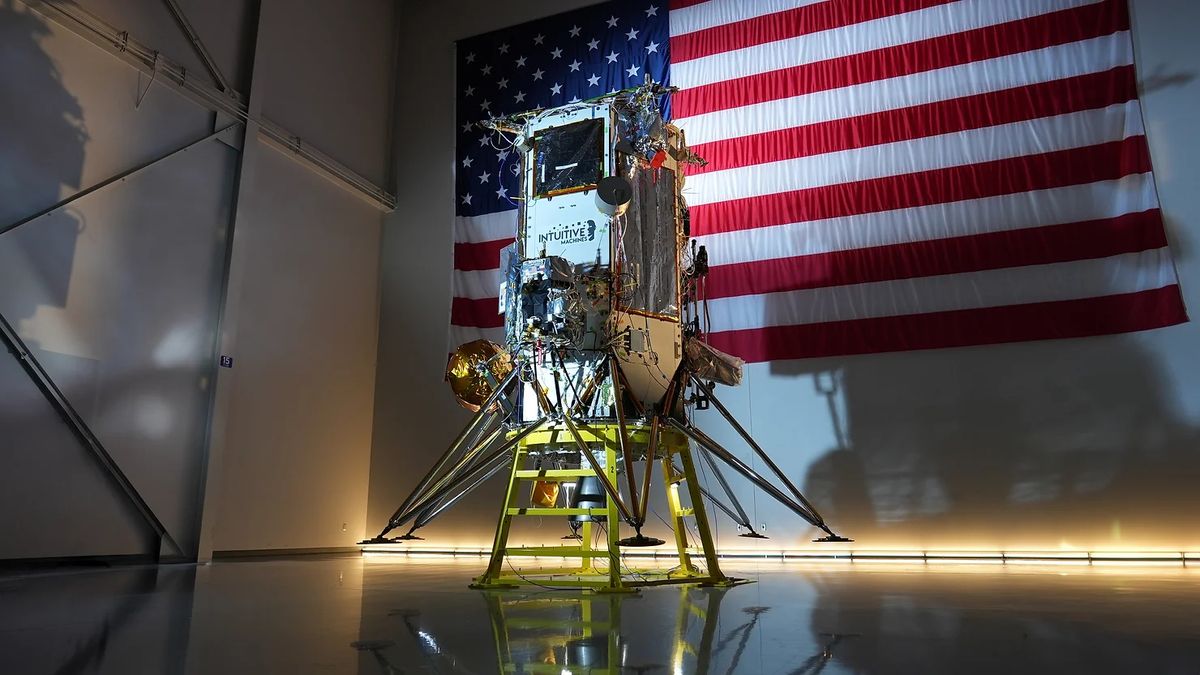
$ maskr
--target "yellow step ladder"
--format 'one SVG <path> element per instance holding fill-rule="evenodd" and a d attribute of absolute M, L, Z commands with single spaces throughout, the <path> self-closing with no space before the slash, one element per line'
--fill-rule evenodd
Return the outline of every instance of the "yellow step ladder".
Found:
<path fill-rule="evenodd" d="M 471 586 L 486 589 L 534 586 L 589 589 L 607 592 L 629 592 L 645 586 L 685 583 L 726 586 L 736 582 L 721 573 L 688 442 L 684 434 L 660 425 L 630 424 L 625 427 L 630 444 L 643 449 L 642 459 L 661 463 L 660 481 L 664 483 L 680 566 L 669 571 L 623 569 L 619 540 L 623 516 L 611 496 L 603 508 L 585 508 L 520 506 L 519 501 L 528 491 L 522 488 L 528 482 L 571 482 L 599 474 L 585 461 L 580 469 L 526 469 L 530 455 L 575 449 L 575 439 L 566 424 L 548 425 L 524 437 L 515 449 L 512 468 L 487 570 Z M 605 517 L 606 538 L 602 548 L 593 545 L 594 521 L 583 521 L 578 545 L 513 547 L 507 545 L 514 517 L 579 516 Z M 620 455 L 619 426 L 615 424 L 575 425 L 580 438 L 596 455 L 603 453 L 604 480 L 617 487 Z M 581 560 L 578 565 L 516 569 L 508 559 L 514 557 L 533 560 L 540 557 Z M 686 518 L 694 518 L 706 569 L 702 570 L 693 561 L 694 552 L 688 546 Z M 689 506 L 682 505 L 680 485 L 686 489 Z M 650 446 L 655 448 L 655 457 L 645 457 Z M 651 443 L 651 433 L 658 433 L 657 443 Z"/>

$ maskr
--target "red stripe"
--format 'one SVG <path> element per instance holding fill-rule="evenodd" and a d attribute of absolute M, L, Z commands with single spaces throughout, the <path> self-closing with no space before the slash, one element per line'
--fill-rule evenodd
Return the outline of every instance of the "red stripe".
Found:
<path fill-rule="evenodd" d="M 833 185 L 694 206 L 690 208 L 693 235 L 703 235 L 966 200 L 1115 179 L 1134 173 L 1144 173 L 1150 170 L 1145 136 L 1135 136 L 1122 141 L 983 163 Z"/>
<path fill-rule="evenodd" d="M 850 2 L 836 0 L 829 2 L 795 8 L 671 37 L 670 50 L 672 64 L 710 55 L 819 32 L 950 3 L 958 0 L 855 0 Z"/>
<path fill-rule="evenodd" d="M 452 312 L 451 323 L 455 325 L 482 328 L 495 328 L 504 326 L 504 315 L 498 312 L 498 298 L 471 299 L 458 297 L 454 297 L 452 301 Z"/>
<path fill-rule="evenodd" d="M 1128 29 L 1129 23 L 1123 0 L 1107 0 L 1099 3 L 983 28 L 848 56 L 685 89 L 675 94 L 672 99 L 673 116 L 678 119 L 700 114 L 927 71 L 1088 39 Z"/>
<path fill-rule="evenodd" d="M 465 243 L 454 243 L 454 269 L 462 271 L 487 270 L 498 269 L 500 262 L 500 251 L 513 242 L 513 238 L 492 241 Z"/>
<path fill-rule="evenodd" d="M 709 0 L 670 0 L 669 5 L 670 10 L 680 9 L 701 4 Z"/>
<path fill-rule="evenodd" d="M 709 162 L 705 167 L 690 166 L 687 173 L 694 174 L 810 156 L 1018 122 L 1124 103 L 1137 97 L 1135 69 L 1131 64 L 1103 72 L 876 113 L 693 146 L 693 150 Z"/>
<path fill-rule="evenodd" d="M 1156 209 L 1110 219 L 1056 225 L 793 257 L 712 267 L 708 281 L 708 297 L 717 298 L 837 286 L 1101 258 L 1164 247 L 1167 243 L 1160 212 Z"/>
<path fill-rule="evenodd" d="M 710 335 L 712 346 L 752 362 L 1001 343 L 1032 340 L 1070 338 L 1144 330 L 1182 323 L 1188 320 L 1178 286 L 1173 284 L 1164 288 L 1134 293 L 1083 299 L 801 325 L 784 326 L 714 333 Z"/>

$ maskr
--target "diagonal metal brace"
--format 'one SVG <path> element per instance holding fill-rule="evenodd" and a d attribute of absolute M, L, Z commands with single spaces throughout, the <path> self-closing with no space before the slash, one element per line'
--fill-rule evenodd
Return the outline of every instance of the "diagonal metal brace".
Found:
<path fill-rule="evenodd" d="M 813 515 L 816 521 L 823 524 L 823 520 L 815 507 L 811 504 L 778 466 L 736 419 L 714 394 L 713 390 L 698 377 L 693 374 L 692 379 L 696 385 L 710 400 L 726 420 L 786 487 L 800 504 Z"/>
<path fill-rule="evenodd" d="M 96 184 L 81 190 L 64 199 L 33 214 L 6 225 L 0 225 L 0 236 L 37 219 L 51 214 L 85 197 L 126 179 L 164 161 L 190 150 L 211 140 L 217 139 L 240 126 L 242 122 L 235 122 L 217 131 L 195 140 L 144 163 L 116 174 Z"/>
<path fill-rule="evenodd" d="M 159 548 L 152 553 L 157 560 L 161 549 L 161 542 L 166 540 L 181 556 L 185 554 L 119 466 L 38 361 L 18 334 L 4 317 L 0 314 L 0 335 L 10 352 L 15 356 L 50 404 L 63 419 L 78 439 L 93 455 L 110 478 L 121 489 L 159 541 Z"/>
<path fill-rule="evenodd" d="M 430 470 L 419 482 L 394 513 L 377 538 L 381 538 L 398 525 L 392 524 L 410 509 L 413 505 L 427 496 L 429 487 L 464 446 L 472 443 L 479 426 L 484 419 L 491 416 L 489 409 L 504 395 L 515 380 L 518 372 L 514 369 L 491 394 Z"/>
<path fill-rule="evenodd" d="M 409 534 L 425 525 L 447 508 L 487 479 L 483 478 L 471 483 L 469 487 L 448 499 L 451 493 L 460 486 L 479 477 L 485 470 L 488 478 L 495 474 L 498 462 L 528 435 L 541 428 L 548 418 L 542 417 L 508 439 L 486 456 L 476 462 L 450 481 L 434 490 L 423 499 L 389 521 L 388 526 L 375 540 L 382 539 L 392 530 L 401 526 L 416 517 L 418 522 L 410 529 Z"/>
<path fill-rule="evenodd" d="M 686 435 L 763 490 L 770 496 L 794 512 L 811 525 L 820 529 L 832 536 L 836 536 L 819 517 L 796 502 L 719 444 L 695 427 L 671 418 L 670 424 Z"/>
<path fill-rule="evenodd" d="M 723 509 L 739 524 L 754 533 L 755 529 L 748 515 L 740 503 L 728 482 L 719 469 L 707 448 L 701 446 L 699 454 L 712 471 L 725 494 L 729 499 L 732 506 L 736 510 L 736 514 L 732 514 L 728 509 Z M 716 502 L 710 494 L 709 498 Z"/>
<path fill-rule="evenodd" d="M 165 4 L 182 32 L 186 35 L 194 50 L 203 63 L 206 69 L 222 91 L 229 92 L 231 88 L 197 33 L 187 18 L 177 0 L 164 0 Z"/>

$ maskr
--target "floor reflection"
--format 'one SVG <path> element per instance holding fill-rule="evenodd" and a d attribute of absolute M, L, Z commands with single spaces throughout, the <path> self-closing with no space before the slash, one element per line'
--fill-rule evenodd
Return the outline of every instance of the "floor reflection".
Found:
<path fill-rule="evenodd" d="M 166 567 L 140 566 L 98 571 L 90 570 L 0 576 L 0 672 L 66 675 L 105 672 L 139 672 L 136 668 L 149 668 L 156 672 L 183 672 L 192 609 L 191 602 L 196 568 L 191 565 Z"/>
<path fill-rule="evenodd" d="M 726 571 L 758 582 L 729 589 L 651 588 L 636 596 L 587 594 L 536 589 L 487 593 L 466 588 L 483 561 L 387 557 L 222 562 L 213 565 L 122 568 L 30 574 L 0 574 L 0 672 L 27 675 L 80 673 L 224 675 L 246 673 L 331 673 L 357 675 L 409 673 L 598 673 L 827 675 L 837 673 L 1200 673 L 1200 571 L 1181 568 L 1129 568 L 850 564 L 738 563 Z"/>
<path fill-rule="evenodd" d="M 463 584 L 480 563 L 472 561 L 394 565 L 385 561 L 367 566 L 363 584 L 391 591 L 392 632 L 376 618 L 384 612 L 379 598 L 363 597 L 363 638 L 389 638 L 387 671 L 376 661 L 361 663 L 360 674 L 403 672 L 472 673 L 621 673 L 708 674 L 765 673 L 791 675 L 846 673 L 1197 673 L 1200 667 L 1200 573 L 1183 568 L 1057 567 L 922 565 L 739 564 L 726 572 L 756 579 L 758 583 L 730 589 L 678 588 L 645 589 L 640 596 L 587 595 L 538 589 L 490 593 L 448 588 L 456 578 Z"/>

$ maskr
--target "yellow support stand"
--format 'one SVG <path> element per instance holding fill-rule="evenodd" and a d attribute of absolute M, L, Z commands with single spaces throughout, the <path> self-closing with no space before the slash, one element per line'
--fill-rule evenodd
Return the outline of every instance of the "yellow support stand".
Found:
<path fill-rule="evenodd" d="M 526 469 L 530 454 L 549 454 L 578 448 L 568 426 L 551 424 L 524 437 L 515 449 L 511 472 L 487 570 L 473 582 L 472 588 L 491 589 L 530 586 L 585 589 L 601 592 L 636 592 L 639 587 L 670 584 L 732 585 L 737 582 L 721 572 L 687 437 L 672 429 L 658 428 L 658 443 L 650 444 L 651 425 L 626 425 L 630 446 L 641 449 L 640 459 L 660 462 L 680 566 L 668 571 L 632 569 L 623 563 L 619 543 L 622 518 L 617 505 L 610 495 L 604 508 L 528 507 L 520 505 L 524 484 L 533 481 L 574 481 L 597 474 L 586 460 L 579 469 Z M 514 518 L 533 516 L 569 516 L 574 515 L 605 516 L 606 536 L 603 548 L 593 546 L 595 522 L 584 521 L 578 545 L 558 546 L 509 547 L 509 535 Z M 603 454 L 604 475 L 610 485 L 617 486 L 620 454 L 619 426 L 615 424 L 575 424 L 580 438 L 597 456 Z M 565 564 L 552 568 L 519 566 L 512 558 L 528 559 L 541 557 L 580 560 L 576 565 Z M 704 563 L 703 569 L 693 560 L 694 552 L 688 548 L 687 518 L 694 519 Z M 681 486 L 686 489 L 688 505 L 682 503 Z M 652 445 L 656 448 L 655 457 L 645 456 Z M 674 458 L 678 458 L 681 469 L 677 472 Z"/>

